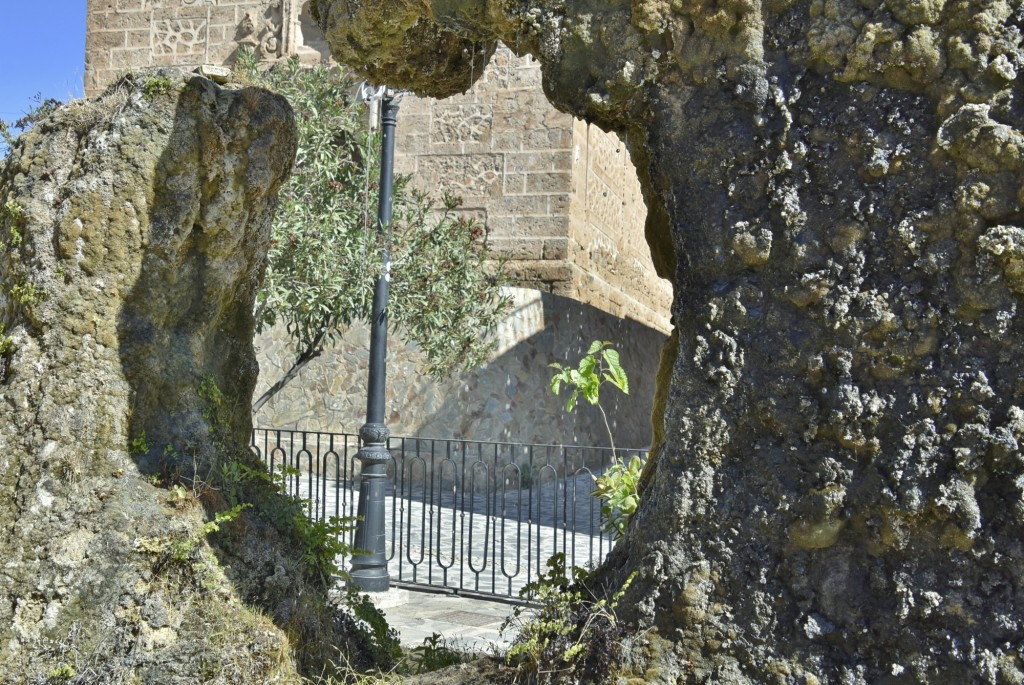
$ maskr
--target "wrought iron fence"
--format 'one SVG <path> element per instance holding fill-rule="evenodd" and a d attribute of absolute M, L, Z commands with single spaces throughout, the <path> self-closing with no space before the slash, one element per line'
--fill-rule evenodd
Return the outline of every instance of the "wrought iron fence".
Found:
<path fill-rule="evenodd" d="M 388 491 L 386 501 L 388 566 L 393 584 L 429 585 L 447 590 L 518 598 L 519 590 L 546 569 L 546 561 L 557 552 L 564 552 L 567 566 L 593 566 L 601 563 L 612 547 L 611 537 L 600 529 L 600 502 L 591 496 L 594 478 L 610 465 L 613 453 L 607 448 L 394 437 L 389 440 Z M 260 429 L 253 432 L 252 447 L 272 472 L 283 472 L 287 492 L 305 500 L 309 518 L 356 517 L 360 467 L 354 457 L 360 446 L 357 434 Z M 620 454 L 644 453 L 638 450 L 619 450 Z"/>

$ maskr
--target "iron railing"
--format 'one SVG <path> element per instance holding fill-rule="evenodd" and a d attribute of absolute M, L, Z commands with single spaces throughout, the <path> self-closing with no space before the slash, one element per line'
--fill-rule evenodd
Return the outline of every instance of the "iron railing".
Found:
<path fill-rule="evenodd" d="M 613 546 L 609 535 L 601 531 L 600 502 L 591 496 L 594 478 L 610 465 L 613 454 L 609 448 L 394 437 L 389 439 L 388 490 L 386 501 L 388 565 L 392 583 L 435 587 L 455 592 L 478 593 L 516 599 L 522 586 L 538 578 L 552 554 L 563 552 L 567 566 L 597 566 Z M 266 429 L 256 429 L 251 446 L 272 472 L 285 473 L 283 484 L 289 494 L 304 499 L 311 521 L 332 517 L 355 517 L 358 503 L 358 436 L 352 434 Z M 638 450 L 619 450 L 619 454 L 644 454 Z"/>

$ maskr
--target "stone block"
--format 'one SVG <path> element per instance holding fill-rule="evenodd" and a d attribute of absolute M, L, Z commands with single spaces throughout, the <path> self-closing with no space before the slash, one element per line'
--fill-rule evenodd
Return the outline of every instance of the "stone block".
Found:
<path fill-rule="evenodd" d="M 525 260 L 539 260 L 544 259 L 543 244 L 535 240 L 529 240 L 513 237 L 494 236 L 488 238 L 488 243 L 493 250 L 512 260 L 520 261 Z"/>
<path fill-rule="evenodd" d="M 545 195 L 548 207 L 548 214 L 560 216 L 568 216 L 572 205 L 573 195 L 570 193 L 558 193 L 554 194 Z"/>
<path fill-rule="evenodd" d="M 138 29 L 134 30 L 128 30 L 123 33 L 124 47 L 135 49 L 142 48 L 150 49 L 151 43 L 151 31 L 147 29 Z"/>
<path fill-rule="evenodd" d="M 209 12 L 208 17 L 211 25 L 228 25 L 236 29 L 244 17 L 244 10 L 235 6 L 219 6 L 209 8 Z"/>
<path fill-rule="evenodd" d="M 493 112 L 490 106 L 477 104 L 461 104 L 457 105 L 439 104 L 434 109 L 430 124 L 430 133 L 431 141 L 441 143 L 466 142 L 488 142 L 493 120 Z"/>
<path fill-rule="evenodd" d="M 569 242 L 567 238 L 547 238 L 542 241 L 542 251 L 543 259 L 548 260 L 563 260 L 568 258 L 568 246 Z"/>
<path fill-rule="evenodd" d="M 494 198 L 489 205 L 492 216 L 550 216 L 548 196 L 540 195 L 504 195 Z"/>
<path fill-rule="evenodd" d="M 533 130 L 526 132 L 522 145 L 524 150 L 537 150 L 568 149 L 571 139 L 571 133 L 556 130 L 543 129 L 539 130 Z"/>
<path fill-rule="evenodd" d="M 447 190 L 463 197 L 485 196 L 495 196 L 501 192 L 501 167 L 500 156 L 492 155 L 465 155 L 458 157 L 447 155 L 424 155 L 418 159 L 418 172 L 437 188 Z"/>
<path fill-rule="evenodd" d="M 148 48 L 140 49 L 134 49 L 125 48 L 119 49 L 111 50 L 110 57 L 110 66 L 115 69 L 126 71 L 136 68 L 149 65 L 152 53 Z"/>
<path fill-rule="evenodd" d="M 555 171 L 560 170 L 564 163 L 560 155 L 545 151 L 539 152 L 509 153 L 505 155 L 505 172 L 546 171 Z"/>
<path fill-rule="evenodd" d="M 517 152 L 523 149 L 523 137 L 522 132 L 510 131 L 492 131 L 491 138 L 491 150 L 497 152 Z"/>
<path fill-rule="evenodd" d="M 565 221 L 559 217 L 525 216 L 521 217 L 502 217 L 490 216 L 489 221 L 489 227 L 495 235 L 538 238 L 539 237 L 566 237 Z"/>
<path fill-rule="evenodd" d="M 566 172 L 535 172 L 526 174 L 525 187 L 525 192 L 530 193 L 542 193 L 547 194 L 568 192 L 570 181 L 570 174 Z"/>
<path fill-rule="evenodd" d="M 135 12 L 131 13 L 109 13 L 89 15 L 87 19 L 87 33 L 104 30 L 123 30 L 149 28 L 150 24 L 150 17 L 148 13 L 142 12 Z"/>
<path fill-rule="evenodd" d="M 508 173 L 504 175 L 503 181 L 504 195 L 510 195 L 521 194 L 525 193 L 526 183 L 526 174 Z"/>
<path fill-rule="evenodd" d="M 98 31 L 91 33 L 88 37 L 88 51 L 107 51 L 113 48 L 118 48 L 125 47 L 126 43 L 126 31 Z M 148 45 L 148 31 L 146 31 L 147 40 Z"/>

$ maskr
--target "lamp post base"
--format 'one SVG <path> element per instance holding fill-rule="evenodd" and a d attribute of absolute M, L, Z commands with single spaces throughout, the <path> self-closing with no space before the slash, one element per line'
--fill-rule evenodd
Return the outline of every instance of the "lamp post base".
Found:
<path fill-rule="evenodd" d="M 350 579 L 348 582 L 348 586 L 363 592 L 387 592 L 390 588 L 390 578 L 386 568 L 371 568 L 361 569 L 352 569 L 350 572 Z"/>
<path fill-rule="evenodd" d="M 382 592 L 388 590 L 390 585 L 385 548 L 386 529 L 385 518 L 385 487 L 387 479 L 387 465 L 390 460 L 390 454 L 387 448 L 388 430 L 383 423 L 368 423 L 361 428 L 360 435 L 364 445 L 355 456 L 360 461 L 362 468 L 354 545 L 355 549 L 350 568 L 350 585 L 366 592 Z"/>

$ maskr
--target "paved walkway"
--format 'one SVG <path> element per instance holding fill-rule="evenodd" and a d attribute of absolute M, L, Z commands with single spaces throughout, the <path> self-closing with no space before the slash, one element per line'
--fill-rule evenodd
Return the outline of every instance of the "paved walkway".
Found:
<path fill-rule="evenodd" d="M 447 594 L 401 589 L 393 589 L 383 593 L 371 593 L 370 597 L 385 614 L 390 624 L 398 631 L 402 645 L 408 649 L 421 645 L 424 639 L 436 633 L 445 639 L 448 646 L 459 650 L 487 654 L 496 654 L 509 646 L 508 638 L 514 637 L 514 631 L 502 637 L 500 630 L 505 618 L 512 613 L 514 606 L 510 604 Z"/>

